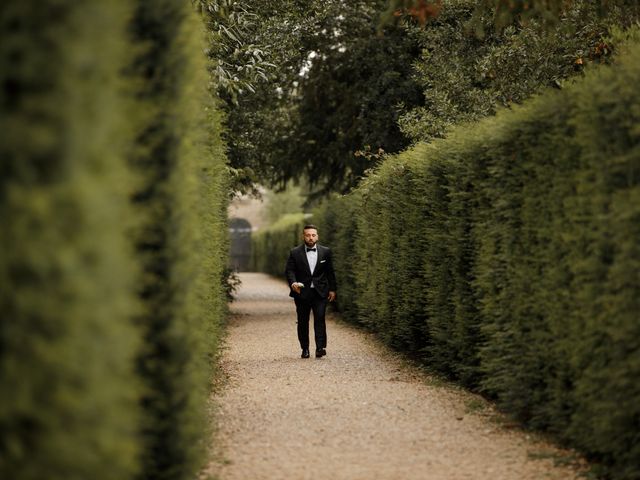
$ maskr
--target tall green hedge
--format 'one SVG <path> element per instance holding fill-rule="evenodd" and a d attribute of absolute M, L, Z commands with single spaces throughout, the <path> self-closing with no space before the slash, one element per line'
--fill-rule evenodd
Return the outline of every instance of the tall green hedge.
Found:
<path fill-rule="evenodd" d="M 221 120 L 209 95 L 200 21 L 188 2 L 56 1 L 7 0 L 0 7 L 0 219 L 0 316 L 0 478 L 18 480 L 172 478 L 195 478 L 207 440 L 206 405 L 219 328 L 225 313 L 225 297 L 222 285 L 227 246 L 225 218 L 227 193 L 225 155 L 219 136 Z"/>
<path fill-rule="evenodd" d="M 137 310 L 134 280 L 138 269 L 126 236 L 133 215 L 127 196 L 132 180 L 125 161 L 126 134 L 121 119 L 127 105 L 120 91 L 120 69 L 127 63 L 126 36 L 127 6 L 125 1 L 103 2 L 63 0 L 54 2 L 4 1 L 0 7 L 0 191 L 0 315 L 0 477 L 13 480 L 124 479 L 138 472 L 139 383 L 133 361 L 140 344 L 139 331 L 130 319 Z"/>
<path fill-rule="evenodd" d="M 326 202 L 314 209 L 313 221 L 319 220 L 318 226 L 319 230 L 320 243 L 329 246 L 332 250 L 332 257 L 338 288 L 338 293 L 336 304 L 341 312 L 352 321 L 358 321 L 356 301 L 357 297 L 356 292 L 355 274 L 352 264 L 356 238 L 357 202 L 351 197 L 335 195 L 330 202 Z M 335 234 L 339 231 L 340 235 Z"/>
<path fill-rule="evenodd" d="M 269 227 L 261 231 L 256 232 L 252 237 L 252 241 L 251 264 L 252 270 L 268 273 L 275 276 L 284 277 L 285 264 L 289 254 L 290 249 L 302 243 L 302 230 L 306 222 L 304 214 L 286 214 Z"/>
<path fill-rule="evenodd" d="M 133 199 L 140 219 L 134 234 L 136 250 L 144 271 L 138 286 L 144 310 L 136 320 L 142 329 L 145 342 L 139 360 L 138 369 L 145 388 L 142 403 L 144 408 L 143 431 L 143 479 L 184 479 L 193 477 L 206 449 L 207 420 L 205 416 L 212 362 L 215 353 L 218 324 L 224 309 L 222 275 L 227 247 L 226 240 L 225 205 L 224 156 L 218 132 L 209 134 L 209 120 L 219 121 L 207 92 L 206 65 L 203 58 L 204 46 L 203 25 L 188 3 L 168 0 L 141 1 L 137 2 L 132 22 L 133 39 L 141 46 L 135 53 L 132 71 L 135 98 L 143 109 L 136 119 L 139 125 L 131 162 L 139 180 Z"/>
<path fill-rule="evenodd" d="M 613 66 L 589 71 L 586 78 L 560 91 L 549 92 L 521 107 L 478 123 L 458 127 L 447 139 L 421 145 L 385 161 L 351 196 L 331 199 L 313 213 L 315 223 L 332 225 L 322 239 L 334 248 L 340 277 L 350 280 L 349 291 L 338 293 L 348 319 L 373 329 L 388 344 L 422 360 L 433 369 L 495 398 L 503 409 L 531 427 L 547 430 L 603 465 L 612 479 L 640 479 L 640 321 L 640 88 L 640 42 L 634 42 Z"/>

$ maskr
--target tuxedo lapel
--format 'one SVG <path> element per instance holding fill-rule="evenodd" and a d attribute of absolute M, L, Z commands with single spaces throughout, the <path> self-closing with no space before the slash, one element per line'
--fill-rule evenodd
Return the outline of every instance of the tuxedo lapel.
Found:
<path fill-rule="evenodd" d="M 306 248 L 303 244 L 300 250 L 300 256 L 302 257 L 303 263 L 305 266 L 307 271 L 310 276 L 312 275 L 306 252 Z"/>

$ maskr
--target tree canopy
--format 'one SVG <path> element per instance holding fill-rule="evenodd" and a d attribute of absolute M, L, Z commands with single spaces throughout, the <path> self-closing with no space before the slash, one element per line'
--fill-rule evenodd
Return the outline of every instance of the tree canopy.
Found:
<path fill-rule="evenodd" d="M 412 143 L 445 136 L 450 126 L 488 116 L 547 88 L 561 88 L 568 78 L 581 74 L 588 64 L 606 62 L 616 49 L 610 35 L 612 28 L 623 27 L 640 17 L 637 4 L 626 0 L 557 2 L 478 0 L 407 1 L 361 0 L 355 2 L 295 0 L 222 1 L 198 0 L 203 11 L 207 12 L 210 33 L 220 46 L 210 55 L 218 60 L 210 66 L 217 79 L 216 85 L 226 102 L 226 137 L 232 169 L 236 175 L 236 188 L 247 191 L 256 181 L 280 188 L 288 182 L 304 182 L 313 198 L 334 191 L 345 192 L 354 186 L 368 169 L 375 167 L 386 154 L 402 151 Z"/>

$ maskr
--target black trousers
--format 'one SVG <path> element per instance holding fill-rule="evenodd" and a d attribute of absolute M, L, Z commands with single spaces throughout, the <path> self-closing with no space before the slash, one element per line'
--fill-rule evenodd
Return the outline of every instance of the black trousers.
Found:
<path fill-rule="evenodd" d="M 304 299 L 299 297 L 295 298 L 295 302 L 297 315 L 297 330 L 299 342 L 302 349 L 309 349 L 309 324 L 311 311 L 313 311 L 314 323 L 315 349 L 326 348 L 327 340 L 325 317 L 326 308 L 328 300 L 322 297 L 312 289 L 313 291 L 309 297 Z"/>

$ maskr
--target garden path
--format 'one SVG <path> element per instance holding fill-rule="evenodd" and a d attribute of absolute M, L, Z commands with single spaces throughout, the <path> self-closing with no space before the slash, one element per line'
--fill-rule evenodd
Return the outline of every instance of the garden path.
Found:
<path fill-rule="evenodd" d="M 562 465 L 570 455 L 506 423 L 484 399 L 430 376 L 380 345 L 370 335 L 336 320 L 329 318 L 327 356 L 320 359 L 313 358 L 301 359 L 297 343 L 294 305 L 289 297 L 286 283 L 262 274 L 244 272 L 237 300 L 231 304 L 231 316 L 222 359 L 224 380 L 214 399 L 217 423 L 211 460 L 202 477 L 226 480 L 305 480 L 463 480 L 505 480 L 576 479 L 574 467 Z"/>

